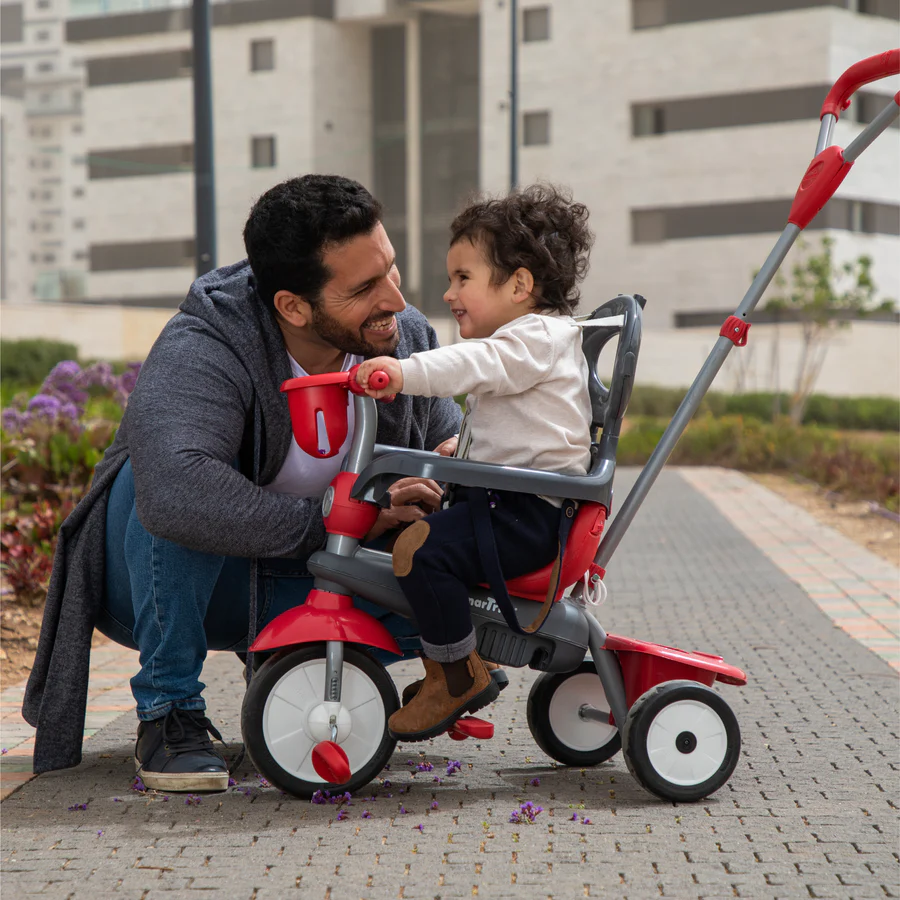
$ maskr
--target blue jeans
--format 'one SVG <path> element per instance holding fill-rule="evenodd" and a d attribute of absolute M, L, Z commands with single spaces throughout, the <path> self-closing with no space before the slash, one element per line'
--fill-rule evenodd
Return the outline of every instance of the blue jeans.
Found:
<path fill-rule="evenodd" d="M 136 513 L 133 475 L 130 460 L 126 462 L 111 488 L 106 519 L 106 597 L 96 628 L 113 640 L 140 651 L 140 671 L 131 681 L 139 720 L 150 720 L 164 715 L 173 709 L 205 710 L 202 692 L 205 686 L 198 678 L 208 649 L 246 651 L 248 633 L 250 560 L 195 551 L 150 534 L 141 526 Z M 303 603 L 314 582 L 303 559 L 260 559 L 257 567 L 257 625 L 258 631 L 284 611 Z M 415 623 L 357 597 L 354 605 L 382 621 L 409 659 L 420 646 Z M 373 655 L 385 664 L 401 660 L 397 655 L 372 648 Z"/>

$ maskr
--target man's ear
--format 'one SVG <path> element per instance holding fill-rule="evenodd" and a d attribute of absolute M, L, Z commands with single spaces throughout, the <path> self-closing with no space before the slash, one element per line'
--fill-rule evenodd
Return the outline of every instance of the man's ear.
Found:
<path fill-rule="evenodd" d="M 274 307 L 279 316 L 286 322 L 296 327 L 303 327 L 311 323 L 311 306 L 302 297 L 285 290 L 281 290 L 274 295 Z"/>
<path fill-rule="evenodd" d="M 512 275 L 514 291 L 512 298 L 513 302 L 520 303 L 532 299 L 532 293 L 534 289 L 534 279 L 532 273 L 526 267 L 520 267 Z"/>

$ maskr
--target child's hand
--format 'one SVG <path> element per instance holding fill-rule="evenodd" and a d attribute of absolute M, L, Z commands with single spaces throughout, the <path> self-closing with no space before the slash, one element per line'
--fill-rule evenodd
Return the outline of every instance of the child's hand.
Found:
<path fill-rule="evenodd" d="M 402 371 L 399 361 L 391 357 L 382 356 L 362 362 L 357 371 L 357 382 L 365 391 L 368 396 L 378 399 L 403 391 L 403 378 Z M 388 375 L 390 380 L 387 386 L 376 390 L 368 387 L 369 376 L 376 371 L 383 371 Z"/>

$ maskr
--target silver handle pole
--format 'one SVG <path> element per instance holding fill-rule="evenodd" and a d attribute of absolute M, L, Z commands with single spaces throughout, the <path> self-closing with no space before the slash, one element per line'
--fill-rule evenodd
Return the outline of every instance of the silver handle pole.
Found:
<path fill-rule="evenodd" d="M 600 544 L 595 559 L 596 564 L 605 568 L 649 490 L 655 481 L 734 344 L 729 338 L 720 336 L 713 349 L 681 403 L 676 413 L 612 522 Z M 735 314 L 744 318 L 753 309 L 768 286 L 801 230 L 797 225 L 788 224 L 748 289 Z"/>

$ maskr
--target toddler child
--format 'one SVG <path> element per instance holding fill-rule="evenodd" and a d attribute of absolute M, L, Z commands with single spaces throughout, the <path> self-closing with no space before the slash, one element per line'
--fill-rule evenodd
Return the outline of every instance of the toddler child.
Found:
<path fill-rule="evenodd" d="M 456 455 L 478 461 L 570 474 L 584 474 L 589 467 L 591 438 L 587 364 L 582 350 L 581 330 L 571 317 L 579 298 L 577 286 L 586 273 L 592 240 L 586 207 L 553 187 L 538 185 L 468 206 L 452 223 L 447 265 L 450 286 L 444 296 L 466 342 L 412 354 L 407 360 L 381 356 L 362 363 L 357 379 L 364 388 L 372 371 L 386 371 L 391 382 L 381 390 L 366 389 L 373 398 L 399 392 L 435 397 L 469 394 Z M 392 737 L 407 741 L 424 740 L 447 731 L 459 717 L 493 702 L 499 690 L 477 652 L 469 605 L 469 587 L 489 580 L 482 563 L 471 510 L 476 489 L 456 487 L 451 505 L 408 527 L 397 539 L 392 552 L 394 571 L 418 621 L 425 660 L 425 680 L 415 697 L 388 720 Z M 513 578 L 546 566 L 557 556 L 562 500 L 518 493 L 491 491 L 490 514 L 498 558 L 505 578 Z"/>

